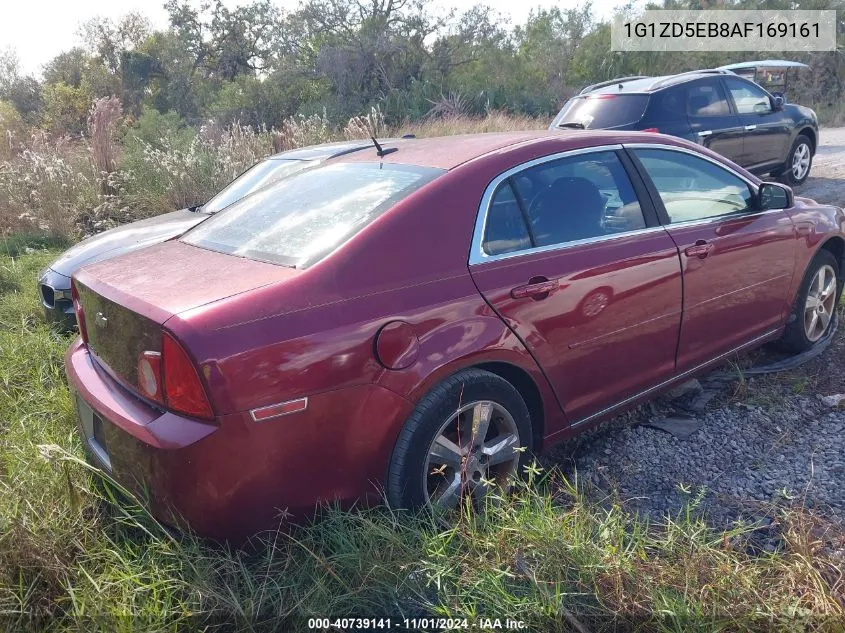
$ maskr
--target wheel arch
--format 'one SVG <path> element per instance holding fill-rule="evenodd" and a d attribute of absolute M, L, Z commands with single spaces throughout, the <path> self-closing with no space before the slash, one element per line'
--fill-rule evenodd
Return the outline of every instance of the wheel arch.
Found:
<path fill-rule="evenodd" d="M 808 126 L 801 129 L 796 136 L 802 135 L 807 136 L 811 143 L 811 153 L 813 156 L 816 152 L 818 140 L 817 135 L 814 129 Z"/>
<path fill-rule="evenodd" d="M 475 368 L 485 370 L 497 375 L 511 384 L 521 395 L 529 411 L 532 434 L 532 450 L 538 450 L 542 447 L 545 430 L 545 416 L 543 399 L 538 386 L 530 374 L 520 367 L 504 361 L 490 361 L 480 363 L 473 366 Z"/>
<path fill-rule="evenodd" d="M 835 235 L 830 237 L 821 244 L 817 251 L 826 250 L 830 252 L 836 259 L 839 264 L 839 268 L 840 278 L 843 274 L 843 269 L 845 269 L 845 239 Z"/>

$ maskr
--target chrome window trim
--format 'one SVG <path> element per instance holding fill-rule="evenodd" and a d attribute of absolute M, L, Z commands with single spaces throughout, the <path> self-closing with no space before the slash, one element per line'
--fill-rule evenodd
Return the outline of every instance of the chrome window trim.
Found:
<path fill-rule="evenodd" d="M 730 213 L 697 220 L 690 220 L 662 225 L 666 228 L 673 228 L 678 227 L 680 228 L 711 224 L 737 219 L 747 218 L 752 216 L 757 217 L 775 213 L 782 213 L 784 209 L 771 209 L 763 211 L 749 211 Z"/>
<path fill-rule="evenodd" d="M 482 259 L 478 259 L 474 261 L 470 258 L 470 265 L 502 260 L 522 256 L 557 251 L 562 251 L 581 246 L 606 242 L 629 237 L 666 231 L 663 225 L 597 236 L 592 238 L 588 238 L 544 246 L 525 249 L 494 255 L 484 255 Z"/>
<path fill-rule="evenodd" d="M 503 182 L 512 176 L 533 167 L 565 158 L 592 153 L 605 152 L 615 152 L 623 149 L 622 144 L 610 144 L 569 150 L 533 159 L 513 167 L 495 177 L 486 187 L 477 213 L 469 259 L 469 266 L 516 257 L 564 249 L 624 237 L 635 234 L 657 230 L 663 230 L 663 227 L 648 227 L 631 231 L 617 233 L 569 242 L 531 248 L 494 255 L 487 254 L 483 247 L 483 238 L 490 206 L 494 193 Z"/>

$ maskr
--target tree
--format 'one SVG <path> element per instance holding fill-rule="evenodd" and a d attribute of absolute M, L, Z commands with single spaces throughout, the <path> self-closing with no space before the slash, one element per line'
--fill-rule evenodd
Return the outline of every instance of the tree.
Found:
<path fill-rule="evenodd" d="M 429 57 L 424 41 L 445 25 L 446 17 L 434 17 L 426 12 L 424 0 L 307 0 L 297 12 L 315 52 L 314 61 L 317 71 L 329 80 L 338 99 L 350 111 L 359 111 L 366 105 L 388 99 L 395 93 L 401 93 L 423 79 L 423 68 Z"/>
<path fill-rule="evenodd" d="M 80 29 L 79 34 L 89 53 L 99 59 L 112 74 L 118 74 L 120 70 L 121 54 L 125 51 L 137 48 L 151 35 L 152 28 L 148 19 L 139 13 L 130 11 L 116 22 L 108 18 L 93 18 L 84 23 Z"/>
<path fill-rule="evenodd" d="M 71 86 L 63 83 L 45 84 L 43 91 L 44 110 L 43 115 L 43 124 L 47 129 L 56 134 L 80 135 L 86 128 L 87 117 L 91 102 L 90 96 L 84 88 Z"/>
<path fill-rule="evenodd" d="M 0 51 L 0 93 L 7 94 L 11 87 L 20 77 L 20 63 L 17 54 L 13 49 L 9 48 Z"/>
<path fill-rule="evenodd" d="M 283 25 L 281 13 L 270 0 L 258 0 L 250 4 L 239 6 L 231 10 L 219 0 L 198 10 L 184 0 L 168 0 L 165 6 L 169 14 L 171 28 L 182 43 L 186 51 L 193 59 L 194 71 L 202 70 L 207 76 L 222 80 L 230 80 L 242 74 L 266 73 L 272 70 L 274 54 L 279 48 L 280 35 Z"/>

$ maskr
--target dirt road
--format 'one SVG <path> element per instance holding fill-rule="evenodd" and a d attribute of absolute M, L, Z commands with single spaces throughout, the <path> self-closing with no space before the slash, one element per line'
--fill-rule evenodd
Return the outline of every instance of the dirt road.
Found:
<path fill-rule="evenodd" d="M 820 132 L 821 143 L 815 156 L 810 177 L 805 184 L 795 189 L 797 195 L 808 197 L 821 202 L 845 206 L 845 128 L 823 128 Z"/>

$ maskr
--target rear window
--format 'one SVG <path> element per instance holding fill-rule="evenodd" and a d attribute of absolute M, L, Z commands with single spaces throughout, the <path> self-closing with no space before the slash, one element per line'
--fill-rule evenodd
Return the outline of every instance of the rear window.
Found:
<path fill-rule="evenodd" d="M 593 95 L 574 97 L 566 103 L 556 118 L 553 125 L 557 127 L 577 127 L 587 129 L 609 128 L 629 125 L 639 122 L 643 115 L 649 100 L 649 96 L 641 94 L 593 94 Z"/>
<path fill-rule="evenodd" d="M 294 267 L 304 267 L 326 255 L 351 237 L 400 200 L 441 174 L 442 170 L 412 166 L 369 163 L 355 164 L 335 164 L 304 171 L 277 182 L 233 204 L 224 211 L 201 224 L 181 238 L 185 243 L 233 255 Z"/>
<path fill-rule="evenodd" d="M 208 213 L 215 213 L 225 208 L 249 194 L 280 179 L 317 164 L 320 161 L 315 161 L 276 159 L 267 159 L 255 165 L 242 174 L 228 185 L 204 205 L 201 210 Z"/>

